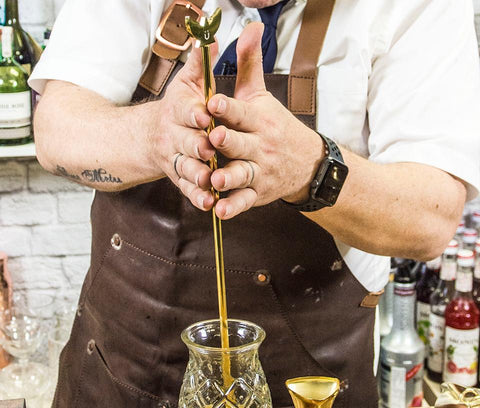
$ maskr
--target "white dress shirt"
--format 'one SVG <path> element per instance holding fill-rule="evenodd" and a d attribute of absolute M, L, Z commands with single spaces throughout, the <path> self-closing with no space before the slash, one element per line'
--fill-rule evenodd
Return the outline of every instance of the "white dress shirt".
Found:
<path fill-rule="evenodd" d="M 419 162 L 442 169 L 465 181 L 468 186 L 468 198 L 474 198 L 480 185 L 480 74 L 471 0 L 337 0 L 318 65 L 317 130 L 359 155 L 379 163 L 406 162 Z M 68 81 L 94 91 L 119 104 L 128 104 L 147 63 L 159 19 L 171 1 L 157 0 L 67 0 L 56 22 L 48 47 L 30 79 L 31 86 L 41 93 L 47 78 Z M 368 254 L 337 241 L 337 247 L 355 276 L 370 291 L 380 291 L 388 280 L 389 258 Z M 274 73 L 288 73 L 295 47 L 306 0 L 291 0 L 285 8 L 278 23 L 277 36 L 279 52 Z M 219 5 L 223 10 L 222 24 L 217 34 L 220 53 L 235 39 L 249 22 L 261 20 L 257 10 L 243 7 L 235 0 L 207 0 L 204 9 L 210 15 Z"/>

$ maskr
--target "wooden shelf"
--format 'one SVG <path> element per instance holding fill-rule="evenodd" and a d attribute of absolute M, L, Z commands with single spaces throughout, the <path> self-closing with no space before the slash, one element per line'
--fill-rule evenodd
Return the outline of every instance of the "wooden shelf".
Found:
<path fill-rule="evenodd" d="M 32 157 L 36 157 L 35 147 L 34 143 L 30 143 L 25 145 L 15 146 L 0 146 L 0 158 L 13 158 Z"/>

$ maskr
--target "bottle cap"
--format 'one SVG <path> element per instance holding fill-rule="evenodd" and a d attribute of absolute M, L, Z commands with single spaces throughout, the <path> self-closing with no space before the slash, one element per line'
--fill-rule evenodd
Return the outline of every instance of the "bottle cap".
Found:
<path fill-rule="evenodd" d="M 469 250 L 461 249 L 463 250 L 458 251 L 457 258 L 457 262 L 459 266 L 466 267 L 473 267 L 474 265 L 474 256 L 473 251 Z"/>
<path fill-rule="evenodd" d="M 463 220 L 459 223 L 459 224 L 456 231 L 456 235 L 460 235 L 464 233 L 463 232 L 465 228 L 465 224 Z"/>
<path fill-rule="evenodd" d="M 478 234 L 476 229 L 470 228 L 468 228 L 464 230 L 463 235 L 463 240 L 465 243 L 472 244 L 477 240 Z"/>
<path fill-rule="evenodd" d="M 447 247 L 444 252 L 445 255 L 456 255 L 458 251 L 458 242 L 454 239 L 450 241 Z"/>
<path fill-rule="evenodd" d="M 416 270 L 417 262 L 411 260 L 405 259 L 396 258 L 397 264 L 397 269 L 395 273 L 394 281 L 398 283 L 414 283 L 415 281 L 414 274 L 413 270 Z"/>
<path fill-rule="evenodd" d="M 427 268 L 432 269 L 439 269 L 441 266 L 441 257 L 438 257 L 434 259 L 426 262 L 426 264 Z"/>

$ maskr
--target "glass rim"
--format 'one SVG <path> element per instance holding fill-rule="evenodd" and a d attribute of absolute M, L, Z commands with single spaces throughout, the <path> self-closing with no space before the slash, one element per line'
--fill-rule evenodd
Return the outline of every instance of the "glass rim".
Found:
<path fill-rule="evenodd" d="M 217 323 L 220 327 L 220 319 L 208 319 L 210 320 L 201 321 L 194 323 L 183 330 L 181 334 L 181 338 L 188 348 L 192 348 L 201 352 L 215 352 L 225 354 L 229 354 L 248 351 L 258 346 L 262 343 L 266 336 L 264 329 L 255 323 L 246 320 L 236 319 L 228 319 L 227 323 L 242 323 L 254 329 L 258 335 L 254 340 L 246 344 L 239 346 L 225 348 L 223 347 L 218 347 L 206 346 L 196 343 L 189 338 L 188 333 L 192 332 L 196 327 L 209 325 Z"/>

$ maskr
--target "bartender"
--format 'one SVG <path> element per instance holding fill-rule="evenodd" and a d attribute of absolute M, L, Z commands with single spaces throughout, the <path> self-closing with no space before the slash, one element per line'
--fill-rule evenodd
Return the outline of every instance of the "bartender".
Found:
<path fill-rule="evenodd" d="M 342 388 L 335 406 L 347 408 L 377 408 L 374 371 L 375 305 L 388 278 L 389 256 L 428 260 L 440 255 L 454 234 L 466 200 L 476 197 L 480 182 L 480 74 L 471 0 L 336 0 L 220 0 L 192 1 L 208 15 L 221 6 L 224 18 L 217 34 L 216 74 L 230 74 L 217 77 L 217 94 L 205 106 L 200 51 L 180 53 L 163 40 L 169 36 L 186 38 L 182 19 L 195 8 L 162 0 L 67 0 L 58 18 L 48 46 L 29 82 L 43 96 L 34 117 L 38 159 L 46 170 L 97 190 L 92 210 L 93 243 L 91 265 L 84 284 L 71 337 L 62 354 L 54 407 L 175 407 L 188 355 L 179 333 L 193 322 L 218 317 L 210 210 L 215 204 L 210 190 L 212 186 L 224 193 L 214 209 L 223 222 L 223 227 L 229 317 L 253 321 L 266 329 L 267 337 L 259 353 L 276 408 L 292 406 L 283 384 L 285 379 L 305 375 L 338 376 Z M 218 151 L 222 167 L 212 173 L 206 163 Z M 205 130 L 212 116 L 222 123 L 207 137 Z"/>

